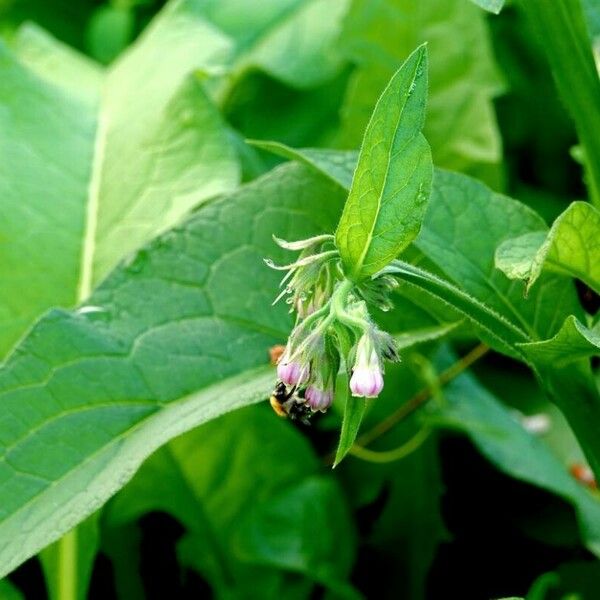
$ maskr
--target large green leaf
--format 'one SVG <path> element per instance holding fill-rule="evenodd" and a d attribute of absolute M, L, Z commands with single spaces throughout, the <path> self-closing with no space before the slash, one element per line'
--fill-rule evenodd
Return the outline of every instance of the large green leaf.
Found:
<path fill-rule="evenodd" d="M 397 275 L 401 279 L 400 292 L 404 293 L 405 286 L 414 288 L 421 297 L 421 303 L 425 306 L 430 302 L 443 304 L 451 308 L 459 318 L 467 318 L 476 329 L 480 337 L 489 345 L 496 350 L 515 358 L 521 358 L 517 345 L 525 342 L 529 339 L 525 331 L 517 326 L 490 307 L 451 283 L 425 270 L 408 263 L 396 260 L 386 268 L 384 272 Z"/>
<path fill-rule="evenodd" d="M 600 211 L 590 204 L 583 202 L 574 202 L 557 218 L 546 236 L 542 231 L 506 241 L 498 248 L 496 255 L 496 264 L 508 277 L 528 280 L 527 289 L 531 288 L 544 269 L 580 279 L 600 294 Z"/>
<path fill-rule="evenodd" d="M 542 229 L 544 224 L 541 218 L 524 204 L 493 192 L 473 179 L 456 174 L 439 170 L 435 174 L 434 188 L 422 232 L 416 243 L 419 249 L 466 292 L 496 311 L 527 333 L 532 340 L 543 339 L 555 334 L 569 314 L 582 315 L 574 288 L 555 276 L 545 277 L 530 298 L 524 298 L 521 284 L 508 279 L 495 268 L 494 256 L 496 247 L 507 239 Z"/>
<path fill-rule="evenodd" d="M 49 306 L 72 306 L 89 295 L 94 286 L 114 267 L 118 260 L 173 224 L 200 201 L 236 186 L 240 171 L 221 119 L 192 72 L 196 69 L 222 63 L 230 48 L 229 41 L 201 19 L 192 0 L 170 4 L 122 59 L 105 75 L 100 96 L 94 95 L 93 88 L 99 76 L 97 70 L 58 47 L 51 51 L 49 38 L 34 35 L 22 36 L 17 47 L 23 65 L 6 48 L 0 48 L 0 73 L 3 82 L 0 99 L 5 109 L 0 117 L 3 166 L 0 175 L 0 243 L 3 249 L 0 270 L 4 292 L 0 307 L 0 355 L 4 354 L 34 319 Z M 73 92 L 79 79 L 81 91 Z"/>
<path fill-rule="evenodd" d="M 253 587 L 267 585 L 281 576 L 280 570 L 290 570 L 334 587 L 341 585 L 347 575 L 353 559 L 353 533 L 343 499 L 331 481 L 314 480 L 320 465 L 305 438 L 287 423 L 274 418 L 269 407 L 251 407 L 238 411 L 177 438 L 154 454 L 126 487 L 108 506 L 106 522 L 110 527 L 119 526 L 152 510 L 168 511 L 187 528 L 184 550 L 194 549 L 193 565 L 209 580 L 219 596 L 240 597 L 251 581 Z M 310 535 L 316 518 L 329 524 L 330 537 Z M 256 566 L 269 567 L 267 572 L 257 571 Z M 309 489 L 313 497 L 306 498 Z"/>
<path fill-rule="evenodd" d="M 104 80 L 104 69 L 95 62 L 55 39 L 49 33 L 32 23 L 27 23 L 18 29 L 12 42 L 11 47 L 21 63 L 26 66 L 40 78 L 68 91 L 68 93 L 88 100 L 92 107 L 96 104 Z"/>
<path fill-rule="evenodd" d="M 346 21 L 341 42 L 349 57 L 358 66 L 351 78 L 342 111 L 342 125 L 339 142 L 344 148 L 358 147 L 376 100 L 394 71 L 417 45 L 427 41 L 430 61 L 428 104 L 424 133 L 431 146 L 435 165 L 478 175 L 486 173 L 502 159 L 501 139 L 497 128 L 492 99 L 502 89 L 491 50 L 484 13 L 465 0 L 430 0 L 423 2 L 408 0 L 354 0 Z M 492 181 L 498 178 L 489 174 Z"/>
<path fill-rule="evenodd" d="M 521 0 L 519 4 L 529 19 L 531 26 L 548 58 L 557 88 L 574 122 L 583 152 L 581 153 L 590 197 L 596 206 L 600 208 L 600 83 L 590 40 L 590 32 L 587 25 L 582 0 L 555 0 L 551 3 L 541 0 Z"/>
<path fill-rule="evenodd" d="M 377 272 L 397 256 L 418 234 L 431 189 L 432 165 L 429 147 L 421 132 L 424 120 L 427 89 L 427 51 L 423 45 L 411 55 L 390 81 L 377 103 L 365 134 L 349 194 L 336 233 L 336 244 L 348 275 L 355 280 L 360 280 Z"/>
<path fill-rule="evenodd" d="M 269 24 L 269 28 L 263 31 L 250 47 L 245 47 L 236 62 L 234 68 L 238 73 L 250 68 L 259 68 L 287 84 L 301 88 L 312 87 L 323 83 L 337 74 L 344 63 L 344 56 L 337 51 L 336 44 L 350 0 L 309 0 L 302 2 L 296 2 L 293 10 L 282 10 L 281 6 L 274 5 L 282 16 Z M 245 7 L 236 17 L 238 27 L 246 25 L 243 19 L 244 13 L 258 12 L 255 6 L 246 2 Z M 233 3 L 239 5 L 239 0 Z"/>
<path fill-rule="evenodd" d="M 247 141 L 252 145 L 282 157 L 292 160 L 296 160 L 309 166 L 328 177 L 345 189 L 350 190 L 352 180 L 358 157 L 358 153 L 354 151 L 343 152 L 334 150 L 315 148 L 304 148 L 296 149 L 279 142 L 255 140 Z"/>
<path fill-rule="evenodd" d="M 344 17 L 351 0 L 264 0 L 259 3 L 250 3 L 245 0 L 204 0 L 197 3 L 205 18 L 233 39 L 235 48 L 229 67 L 233 84 L 250 69 L 258 69 L 287 84 L 299 88 L 307 88 L 319 85 L 335 76 L 343 65 L 345 58 L 336 48 Z"/>
<path fill-rule="evenodd" d="M 549 491 L 567 500 L 576 510 L 582 536 L 589 549 L 600 557 L 600 501 L 568 473 L 568 465 L 561 463 L 545 443 L 524 429 L 508 410 L 473 378 L 464 374 L 445 388 L 445 396 L 448 401 L 448 406 L 443 413 L 449 418 L 460 421 L 475 444 L 484 455 L 503 471 L 511 476 L 533 484 Z"/>
<path fill-rule="evenodd" d="M 600 354 L 600 322 L 592 329 L 585 327 L 575 317 L 571 316 L 565 322 L 557 334 L 551 339 L 523 344 L 521 348 L 534 364 L 545 366 L 550 369 L 563 366 L 572 362 Z"/>
<path fill-rule="evenodd" d="M 270 307 L 278 276 L 262 265 L 263 256 L 281 258 L 272 245 L 272 231 L 291 239 L 333 229 L 343 198 L 338 187 L 301 166 L 288 165 L 195 213 L 187 224 L 160 237 L 128 263 L 117 269 L 91 297 L 87 306 L 74 313 L 55 309 L 41 319 L 0 369 L 0 574 L 8 571 L 89 515 L 130 478 L 143 459 L 173 436 L 232 409 L 266 397 L 274 376 L 266 365 L 269 347 L 284 340 L 291 324 L 286 310 Z"/>

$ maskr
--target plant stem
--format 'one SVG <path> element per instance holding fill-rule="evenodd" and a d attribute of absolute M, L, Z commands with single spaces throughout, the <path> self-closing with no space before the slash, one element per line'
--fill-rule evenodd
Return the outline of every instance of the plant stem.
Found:
<path fill-rule="evenodd" d="M 357 443 L 360 446 L 367 446 L 417 409 L 427 401 L 432 396 L 432 388 L 429 386 L 422 389 L 394 412 L 358 438 Z M 441 373 L 437 381 L 437 385 L 442 386 L 451 381 L 485 355 L 490 349 L 484 344 L 480 344 L 442 373 Z"/>
<path fill-rule="evenodd" d="M 577 133 L 584 150 L 586 180 L 592 202 L 600 208 L 600 82 L 591 47 L 591 42 L 580 0 L 521 0 L 521 4 L 525 10 L 530 22 L 540 39 L 549 60 L 558 89 L 575 123 Z"/>
<path fill-rule="evenodd" d="M 355 444 L 350 449 L 349 453 L 357 458 L 370 462 L 383 464 L 400 460 L 406 457 L 419 448 L 428 438 L 432 430 L 427 427 L 421 429 L 412 437 L 400 446 L 394 449 L 386 451 L 374 451 Z"/>
<path fill-rule="evenodd" d="M 77 548 L 78 542 L 77 528 L 74 528 L 60 539 L 58 543 L 58 600 L 77 600 L 77 560 L 78 552 Z"/>

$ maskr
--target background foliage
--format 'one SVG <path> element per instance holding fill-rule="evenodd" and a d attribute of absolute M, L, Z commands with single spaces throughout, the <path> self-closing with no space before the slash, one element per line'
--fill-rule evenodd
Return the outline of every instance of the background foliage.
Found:
<path fill-rule="evenodd" d="M 596 80 L 591 55 L 547 47 L 557 22 L 547 15 L 545 31 L 536 30 L 536 0 L 511 3 L 459 0 L 264 0 L 95 1 L 0 0 L 0 278 L 0 572 L 0 598 L 170 597 L 267 598 L 494 598 L 509 596 L 595 599 L 600 583 L 600 507 L 583 452 L 598 447 L 597 370 L 588 357 L 598 351 L 598 209 L 584 201 L 599 169 L 593 136 L 581 135 L 583 124 L 594 132 Z M 285 260 L 270 235 L 293 239 L 336 229 L 366 126 L 380 93 L 407 56 L 422 42 L 428 43 L 428 109 L 424 130 L 437 169 L 421 234 L 402 256 L 403 279 L 392 311 L 377 317 L 398 338 L 403 361 L 388 369 L 383 396 L 369 403 L 356 446 L 334 471 L 330 468 L 343 410 L 340 401 L 311 428 L 298 428 L 276 418 L 264 400 L 273 382 L 268 349 L 284 342 L 292 322 L 284 307 L 270 307 L 279 282 L 261 259 Z M 600 29 L 595 1 L 560 0 L 575 25 L 574 48 L 590 49 Z M 560 77 L 565 68 L 587 75 L 575 84 Z"/>

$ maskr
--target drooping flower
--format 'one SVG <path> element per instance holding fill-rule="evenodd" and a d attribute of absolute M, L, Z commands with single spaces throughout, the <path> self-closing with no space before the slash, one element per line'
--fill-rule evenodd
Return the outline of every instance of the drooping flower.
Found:
<path fill-rule="evenodd" d="M 334 391 L 332 386 L 326 386 L 324 390 L 314 384 L 307 386 L 305 394 L 306 402 L 315 413 L 317 411 L 326 412 L 331 405 L 333 400 Z"/>
<path fill-rule="evenodd" d="M 305 364 L 295 359 L 290 360 L 291 354 L 289 344 L 279 361 L 277 367 L 277 375 L 280 380 L 287 385 L 292 386 L 301 385 L 307 382 L 310 374 L 310 368 L 308 364 Z"/>
<path fill-rule="evenodd" d="M 383 373 L 381 362 L 370 336 L 365 333 L 360 339 L 357 347 L 355 363 L 350 381 L 350 388 L 353 396 L 372 398 L 377 397 L 381 392 L 384 386 Z"/>

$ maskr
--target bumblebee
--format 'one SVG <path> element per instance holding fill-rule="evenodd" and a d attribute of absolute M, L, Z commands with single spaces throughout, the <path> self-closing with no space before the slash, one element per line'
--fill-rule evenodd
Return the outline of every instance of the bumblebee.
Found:
<path fill-rule="evenodd" d="M 305 425 L 309 425 L 313 412 L 309 406 L 305 404 L 304 398 L 300 397 L 298 393 L 297 386 L 293 386 L 289 391 L 284 383 L 280 381 L 277 384 L 269 399 L 272 408 L 277 415 L 284 418 L 288 417 L 294 421 L 299 421 Z"/>

